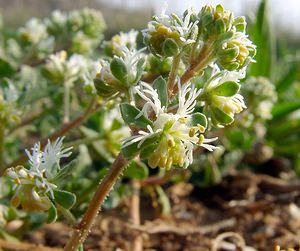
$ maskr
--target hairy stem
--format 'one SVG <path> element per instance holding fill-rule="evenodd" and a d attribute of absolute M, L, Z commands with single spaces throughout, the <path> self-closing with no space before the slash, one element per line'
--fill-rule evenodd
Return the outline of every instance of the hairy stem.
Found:
<path fill-rule="evenodd" d="M 190 65 L 183 75 L 181 77 L 181 84 L 183 84 L 187 82 L 202 70 L 208 66 L 213 60 L 214 58 L 214 44 L 209 42 L 206 42 L 203 46 L 197 58 L 190 63 Z"/>
<path fill-rule="evenodd" d="M 171 69 L 168 80 L 167 84 L 168 88 L 168 92 L 170 97 L 173 96 L 173 91 L 175 84 L 178 68 L 180 63 L 181 55 L 179 54 L 173 58 L 172 68 Z"/>
<path fill-rule="evenodd" d="M 64 249 L 64 251 L 76 251 L 79 246 L 85 241 L 101 206 L 106 197 L 121 174 L 123 170 L 126 166 L 128 162 L 121 153 L 120 153 L 111 167 L 109 171 L 102 181 L 99 185 L 94 195 L 84 216 L 78 226 L 74 229 L 71 237 Z"/>
<path fill-rule="evenodd" d="M 57 130 L 47 137 L 41 140 L 41 148 L 42 148 L 47 144 L 48 140 L 53 140 L 57 138 L 65 135 L 70 131 L 75 128 L 79 126 L 87 119 L 96 111 L 99 109 L 99 105 L 96 105 L 96 99 L 93 99 L 84 113 L 79 116 L 75 119 L 66 124 L 63 125 Z M 19 158 L 14 161 L 6 166 L 3 170 L 0 170 L 0 177 L 2 176 L 6 168 L 13 167 L 15 166 L 24 164 L 27 158 L 27 154 L 22 154 Z"/>
<path fill-rule="evenodd" d="M 4 174 L 5 169 L 4 158 L 4 137 L 5 127 L 3 121 L 0 120 L 0 176 L 3 172 Z"/>

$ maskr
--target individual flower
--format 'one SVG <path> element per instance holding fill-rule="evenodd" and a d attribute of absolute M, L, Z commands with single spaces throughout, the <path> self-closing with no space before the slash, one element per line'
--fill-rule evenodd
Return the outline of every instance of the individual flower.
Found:
<path fill-rule="evenodd" d="M 43 40 L 47 39 L 48 37 L 48 35 L 46 27 L 41 21 L 35 18 L 31 18 L 25 25 L 25 26 L 19 29 L 19 34 L 22 40 L 29 43 L 37 44 Z"/>
<path fill-rule="evenodd" d="M 52 206 L 51 200 L 55 199 L 54 192 L 57 187 L 54 183 L 50 182 L 60 170 L 60 159 L 68 157 L 71 155 L 71 148 L 63 148 L 62 145 L 63 138 L 58 138 L 52 145 L 49 141 L 43 152 L 40 148 L 40 143 L 36 143 L 30 151 L 26 150 L 26 153 L 29 159 L 29 170 L 21 166 L 14 167 L 7 169 L 6 174 L 15 184 L 15 193 L 11 200 L 11 204 L 15 207 L 22 206 L 23 210 L 28 211 L 46 211 Z"/>
<path fill-rule="evenodd" d="M 247 113 L 249 121 L 253 119 L 256 121 L 261 120 L 267 120 L 272 118 L 272 109 L 277 100 L 277 93 L 274 85 L 268 78 L 262 77 L 252 77 L 243 83 L 241 88 L 241 92 L 244 96 L 247 102 L 248 106 Z"/>
<path fill-rule="evenodd" d="M 123 51 L 124 47 L 127 47 L 129 49 L 135 49 L 136 47 L 136 41 L 138 33 L 138 31 L 132 29 L 128 32 L 121 32 L 118 34 L 112 37 L 110 41 L 106 41 L 104 44 L 104 49 L 107 55 L 111 56 L 113 55 L 122 56 Z"/>
<path fill-rule="evenodd" d="M 86 67 L 86 61 L 84 56 L 77 54 L 73 54 L 68 60 L 66 51 L 61 51 L 57 53 L 50 55 L 45 65 L 44 64 L 43 72 L 46 77 L 54 83 L 59 84 L 67 83 L 71 84 L 75 81 L 80 78 L 81 74 L 85 73 Z"/>
<path fill-rule="evenodd" d="M 197 21 L 194 20 L 190 17 L 196 14 L 190 9 L 186 11 L 182 17 L 178 17 L 176 14 L 168 15 L 165 14 L 165 10 L 159 15 L 153 17 L 153 20 L 148 23 L 148 29 L 143 30 L 144 40 L 146 44 L 153 53 L 158 56 L 164 57 L 175 56 L 181 51 L 184 46 L 189 45 L 195 43 L 198 31 Z"/>
<path fill-rule="evenodd" d="M 100 60 L 100 71 L 95 80 L 94 81 L 95 87 L 98 91 L 98 95 L 106 97 L 118 93 L 122 93 L 131 94 L 131 90 L 134 85 L 139 81 L 142 76 L 145 63 L 145 56 L 142 52 L 143 50 L 136 51 L 135 49 L 129 49 L 125 46 L 122 51 L 122 56 L 114 56 L 113 60 L 110 63 L 106 60 Z"/>
<path fill-rule="evenodd" d="M 225 69 L 230 70 L 234 70 L 239 69 L 250 63 L 253 59 L 256 53 L 256 46 L 249 40 L 247 35 L 241 32 L 236 32 L 230 40 L 223 42 L 218 51 L 217 55 L 218 59 L 217 63 Z"/>
<path fill-rule="evenodd" d="M 211 121 L 214 126 L 221 127 L 225 125 L 231 124 L 234 120 L 234 115 L 241 112 L 246 107 L 243 96 L 237 92 L 240 90 L 239 80 L 245 77 L 245 68 L 238 72 L 220 71 L 217 67 L 211 79 L 210 78 L 204 86 L 203 90 L 199 96 L 200 100 L 204 101 L 205 105 L 205 110 L 211 117 Z"/>
<path fill-rule="evenodd" d="M 206 139 L 203 134 L 206 128 L 206 119 L 204 115 L 199 113 L 193 113 L 196 103 L 196 99 L 200 92 L 189 83 L 182 86 L 179 83 L 178 106 L 176 113 L 167 112 L 167 107 L 162 106 L 161 101 L 156 90 L 149 84 L 141 82 L 135 89 L 136 93 L 145 101 L 142 111 L 136 117 L 142 116 L 149 117 L 153 115 L 153 123 L 148 125 L 145 130 L 141 130 L 136 134 L 125 140 L 122 147 L 123 149 L 133 144 L 137 144 L 137 148 L 141 148 L 141 155 L 143 155 L 142 146 L 150 139 L 152 142 L 144 149 L 148 154 L 148 165 L 153 168 L 158 167 L 170 169 L 172 166 L 176 166 L 186 168 L 193 162 L 193 150 L 195 146 L 201 146 L 212 152 L 216 147 L 209 144 L 218 138 Z M 152 150 L 148 151 L 149 147 Z"/>
<path fill-rule="evenodd" d="M 59 32 L 66 31 L 67 29 L 66 24 L 67 26 L 68 15 L 65 13 L 59 10 L 54 10 L 56 11 L 53 11 L 50 17 L 45 19 L 45 24 L 50 35 L 58 35 Z"/>

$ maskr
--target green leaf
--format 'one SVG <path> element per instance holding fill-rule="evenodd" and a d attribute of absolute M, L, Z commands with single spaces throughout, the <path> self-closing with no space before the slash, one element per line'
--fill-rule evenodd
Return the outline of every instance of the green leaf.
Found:
<path fill-rule="evenodd" d="M 157 91 L 159 98 L 161 102 L 161 105 L 167 107 L 168 105 L 168 97 L 167 84 L 165 80 L 162 76 L 160 76 L 154 80 L 153 84 L 153 88 Z"/>
<path fill-rule="evenodd" d="M 11 64 L 7 61 L 2 58 L 0 58 L 0 78 L 4 77 L 8 77 L 12 76 L 15 72 L 15 70 Z"/>
<path fill-rule="evenodd" d="M 124 63 L 120 58 L 114 57 L 110 65 L 110 67 L 111 71 L 115 78 L 119 80 L 123 83 L 127 82 L 126 81 L 127 75 L 128 74 L 126 65 Z"/>
<path fill-rule="evenodd" d="M 145 66 L 145 60 L 146 59 L 143 58 L 139 59 L 139 60 L 137 64 L 137 70 L 136 77 L 134 81 L 136 83 L 141 79 Z"/>
<path fill-rule="evenodd" d="M 139 142 L 136 142 L 129 145 L 121 148 L 123 154 L 127 159 L 131 159 L 135 156 L 141 151 L 142 152 L 145 148 L 145 151 L 147 151 L 146 148 L 153 144 L 156 144 L 159 139 L 160 135 L 156 135 L 152 137 L 145 140 L 142 145 L 138 148 L 138 146 Z M 145 154 L 144 152 L 143 154 Z"/>
<path fill-rule="evenodd" d="M 298 77 L 300 77 L 299 70 L 298 71 L 299 66 L 296 64 L 292 64 L 289 68 L 286 74 L 283 75 L 279 81 L 276 86 L 276 90 L 278 93 L 282 93 L 288 89 L 294 82 L 297 78 Z"/>
<path fill-rule="evenodd" d="M 253 42 L 258 48 L 257 53 L 255 58 L 256 62 L 255 64 L 251 64 L 249 68 L 249 75 L 254 76 L 261 76 L 272 77 L 273 71 L 272 71 L 275 60 L 275 56 L 276 54 L 275 50 L 276 48 L 275 43 L 276 41 L 273 34 L 272 28 L 270 24 L 270 16 L 268 11 L 269 9 L 267 4 L 268 0 L 262 0 L 257 12 L 256 19 L 254 23 L 249 32 L 249 36 Z"/>
<path fill-rule="evenodd" d="M 134 161 L 132 161 L 128 166 L 124 172 L 123 176 L 126 177 L 133 179 L 142 180 L 148 177 L 149 172 L 148 168 L 144 163 L 140 162 L 138 163 Z"/>
<path fill-rule="evenodd" d="M 52 204 L 50 210 L 49 208 L 48 214 L 47 223 L 50 223 L 48 224 L 55 222 L 57 218 L 57 210 L 55 206 L 54 207 L 53 203 L 50 204 Z"/>
<path fill-rule="evenodd" d="M 71 175 L 74 167 L 76 166 L 77 162 L 76 160 L 72 160 L 71 162 L 66 165 L 61 169 L 59 171 L 56 175 L 56 176 L 51 179 L 50 181 L 54 183 L 56 183 L 64 179 L 70 175 Z"/>
<path fill-rule="evenodd" d="M 122 154 L 123 154 L 125 158 L 130 159 L 131 159 L 137 155 L 139 153 L 140 149 L 138 147 L 138 143 L 140 142 L 135 142 L 137 143 L 133 143 L 125 147 L 123 147 L 121 148 Z"/>
<path fill-rule="evenodd" d="M 177 55 L 179 53 L 179 49 L 177 44 L 174 39 L 169 38 L 164 41 L 162 51 L 163 49 L 164 56 L 169 57 L 171 57 Z"/>
<path fill-rule="evenodd" d="M 122 117 L 126 124 L 138 126 L 142 128 L 146 128 L 148 124 L 149 125 L 152 126 L 152 122 L 143 115 L 139 115 L 141 111 L 135 107 L 127 103 L 122 103 L 124 104 L 120 104 L 120 109 Z"/>
<path fill-rule="evenodd" d="M 212 108 L 213 115 L 216 120 L 220 123 L 224 125 L 226 125 L 230 124 L 235 120 L 232 118 L 227 114 L 218 108 L 214 107 L 215 108 Z"/>
<path fill-rule="evenodd" d="M 75 204 L 76 200 L 76 196 L 74 194 L 67 191 L 59 190 L 54 190 L 54 201 L 59 204 L 63 207 L 67 209 L 70 209 Z"/>
<path fill-rule="evenodd" d="M 191 125 L 193 126 L 197 126 L 199 124 L 206 128 L 207 126 L 207 119 L 205 115 L 201 113 L 197 112 L 197 113 L 192 114 L 191 119 Z"/>
<path fill-rule="evenodd" d="M 238 93 L 239 89 L 240 89 L 240 85 L 237 83 L 233 81 L 229 81 L 225 82 L 213 89 L 213 93 L 218 96 L 222 96 L 229 97 L 233 96 Z"/>
<path fill-rule="evenodd" d="M 277 119 L 288 115 L 292 112 L 296 111 L 296 110 L 300 109 L 300 102 L 287 102 L 283 103 L 279 103 L 274 105 L 272 112 L 273 119 Z"/>
<path fill-rule="evenodd" d="M 105 83 L 103 80 L 99 79 L 95 78 L 97 79 L 94 79 L 94 85 L 97 91 L 97 93 L 99 96 L 108 97 L 115 93 L 115 92 L 114 88 L 113 88 Z"/>

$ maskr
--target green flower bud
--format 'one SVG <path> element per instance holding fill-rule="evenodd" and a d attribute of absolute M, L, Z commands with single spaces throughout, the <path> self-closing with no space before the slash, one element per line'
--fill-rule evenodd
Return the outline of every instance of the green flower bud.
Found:
<path fill-rule="evenodd" d="M 245 34 L 238 32 L 229 40 L 218 46 L 221 46 L 218 51 L 217 54 L 217 59 L 218 57 L 217 63 L 225 69 L 230 70 L 234 70 L 242 68 L 245 65 L 251 61 L 256 52 L 256 48 L 255 47 Z"/>
<path fill-rule="evenodd" d="M 238 94 L 240 88 L 240 84 L 238 82 L 240 78 L 244 77 L 244 73 L 235 73 L 225 71 L 216 74 L 218 75 L 213 76 L 204 87 L 204 91 L 200 98 L 201 100 L 205 102 L 205 109 L 211 117 L 211 121 L 214 126 L 219 127 L 230 124 L 234 121 L 234 115 L 241 112 L 245 108 L 246 108 L 243 97 L 242 95 Z"/>
<path fill-rule="evenodd" d="M 145 43 L 153 54 L 160 57 L 168 57 L 176 55 L 183 49 L 194 43 L 197 36 L 198 35 L 197 18 L 196 14 L 191 10 L 187 10 L 182 17 L 178 17 L 177 15 L 173 14 L 169 16 L 163 14 L 160 16 L 154 16 L 152 21 L 148 23 L 148 28 L 143 31 L 144 39 Z"/>

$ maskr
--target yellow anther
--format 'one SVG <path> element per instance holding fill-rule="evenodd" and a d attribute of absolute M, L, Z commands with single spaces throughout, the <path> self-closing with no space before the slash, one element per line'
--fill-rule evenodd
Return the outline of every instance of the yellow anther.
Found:
<path fill-rule="evenodd" d="M 161 158 L 160 158 L 158 166 L 162 168 L 164 168 L 165 167 L 168 160 L 165 156 L 161 156 Z"/>
<path fill-rule="evenodd" d="M 197 125 L 200 133 L 204 133 L 206 129 L 205 128 L 205 127 L 199 124 Z"/>
<path fill-rule="evenodd" d="M 182 117 L 178 119 L 179 122 L 183 124 L 186 124 L 188 120 L 186 117 Z"/>
<path fill-rule="evenodd" d="M 196 132 L 196 128 L 195 127 L 191 127 L 193 128 L 190 128 L 189 133 L 189 137 L 193 137 L 194 136 Z"/>
<path fill-rule="evenodd" d="M 198 140 L 197 144 L 200 145 L 202 144 L 204 140 L 204 136 L 202 135 L 200 135 Z"/>
<path fill-rule="evenodd" d="M 168 142 L 168 146 L 170 147 L 174 147 L 176 144 L 174 140 L 175 139 L 169 139 Z"/>

